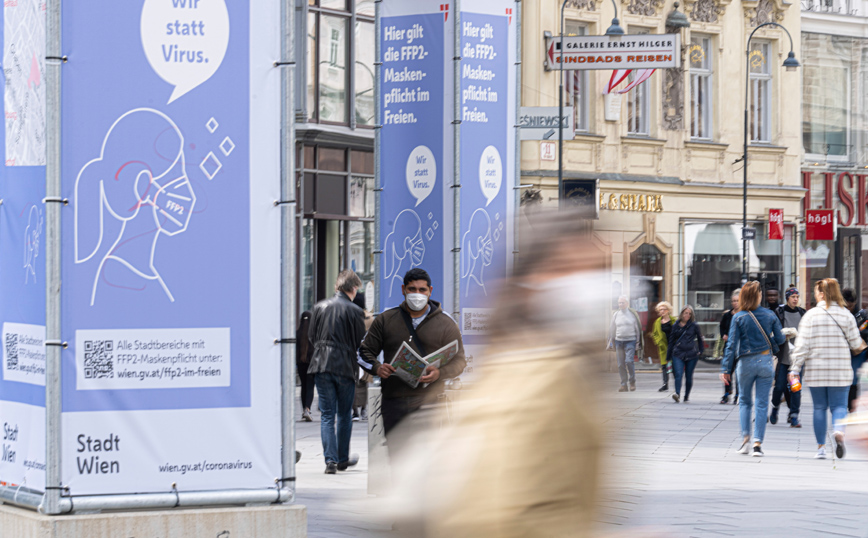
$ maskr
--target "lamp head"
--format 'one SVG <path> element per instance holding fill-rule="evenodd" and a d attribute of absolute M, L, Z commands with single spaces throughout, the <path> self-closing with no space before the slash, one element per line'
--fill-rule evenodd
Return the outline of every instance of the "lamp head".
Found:
<path fill-rule="evenodd" d="M 675 1 L 673 11 L 666 17 L 666 27 L 668 32 L 673 31 L 677 31 L 681 29 L 690 27 L 690 23 L 686 16 L 683 12 L 678 11 L 679 3 Z"/>
<path fill-rule="evenodd" d="M 625 31 L 620 25 L 618 18 L 613 18 L 611 26 L 606 31 L 605 35 L 610 37 L 613 40 L 620 40 L 621 36 L 625 35 Z"/>
<path fill-rule="evenodd" d="M 796 58 L 793 51 L 789 51 L 787 59 L 783 63 L 783 65 L 787 71 L 795 71 L 801 65 Z"/>

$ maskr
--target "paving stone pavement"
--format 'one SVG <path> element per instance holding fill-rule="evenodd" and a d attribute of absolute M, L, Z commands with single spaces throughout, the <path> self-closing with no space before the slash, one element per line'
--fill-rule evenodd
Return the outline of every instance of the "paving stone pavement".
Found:
<path fill-rule="evenodd" d="M 676 404 L 667 393 L 656 393 L 661 384 L 660 374 L 637 373 L 637 392 L 617 393 L 617 376 L 612 376 L 611 393 L 604 395 L 604 423 L 611 439 L 600 461 L 605 483 L 601 497 L 601 532 L 630 531 L 629 535 L 683 537 L 726 536 L 828 536 L 867 537 L 868 529 L 868 451 L 850 444 L 845 459 L 815 460 L 816 446 L 812 426 L 812 401 L 806 388 L 801 411 L 803 429 L 789 428 L 785 423 L 768 424 L 763 445 L 765 456 L 759 459 L 735 453 L 741 442 L 738 406 L 718 404 L 723 390 L 714 371 L 697 372 L 689 404 Z M 786 404 L 780 409 L 786 418 Z"/>
<path fill-rule="evenodd" d="M 602 422 L 608 433 L 608 442 L 601 456 L 600 467 L 604 483 L 599 496 L 599 536 L 719 537 L 724 536 L 765 537 L 779 536 L 796 537 L 868 537 L 868 450 L 849 444 L 846 459 L 814 460 L 816 446 L 811 425 L 812 404 L 807 389 L 802 404 L 803 429 L 793 429 L 784 424 L 768 425 L 764 444 L 765 458 L 755 458 L 735 453 L 740 441 L 737 406 L 718 404 L 722 391 L 714 370 L 697 370 L 690 404 L 675 404 L 667 393 L 658 393 L 660 372 L 637 372 L 637 392 L 617 393 L 617 374 L 605 374 L 611 389 L 602 394 Z M 380 509 L 381 499 L 367 495 L 367 422 L 355 422 L 350 450 L 362 456 L 358 467 L 333 475 L 325 475 L 319 431 L 319 416 L 315 414 L 313 423 L 297 422 L 297 445 L 304 455 L 298 466 L 297 501 L 307 506 L 309 536 L 316 538 L 378 538 L 395 536 Z"/>

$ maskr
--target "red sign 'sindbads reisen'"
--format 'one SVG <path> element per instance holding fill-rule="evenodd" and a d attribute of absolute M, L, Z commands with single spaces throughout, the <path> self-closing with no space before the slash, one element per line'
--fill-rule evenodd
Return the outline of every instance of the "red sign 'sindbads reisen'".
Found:
<path fill-rule="evenodd" d="M 605 56 L 589 54 L 590 55 L 570 55 L 563 58 L 565 64 L 596 63 L 603 63 L 618 64 L 626 62 L 629 63 L 655 63 L 672 61 L 672 55 L 630 55 L 625 57 L 620 55 L 609 55 Z M 560 63 L 560 57 L 556 54 L 554 59 L 556 63 Z"/>

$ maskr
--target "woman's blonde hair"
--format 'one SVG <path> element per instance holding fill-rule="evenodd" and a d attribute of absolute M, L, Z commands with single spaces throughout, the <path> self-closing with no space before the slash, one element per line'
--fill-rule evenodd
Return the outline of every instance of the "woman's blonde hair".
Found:
<path fill-rule="evenodd" d="M 753 281 L 746 284 L 741 288 L 741 292 L 739 296 L 739 311 L 754 311 L 759 307 L 762 297 L 760 287 L 760 283 L 757 281 Z"/>
<path fill-rule="evenodd" d="M 673 312 L 673 307 L 669 302 L 665 301 L 661 301 L 656 305 L 655 310 L 657 310 L 663 308 L 669 311 L 670 316 Z"/>
<path fill-rule="evenodd" d="M 825 307 L 827 310 L 833 301 L 838 305 L 846 308 L 847 304 L 844 300 L 838 281 L 834 278 L 826 278 L 815 283 L 815 289 L 819 291 L 824 295 Z"/>

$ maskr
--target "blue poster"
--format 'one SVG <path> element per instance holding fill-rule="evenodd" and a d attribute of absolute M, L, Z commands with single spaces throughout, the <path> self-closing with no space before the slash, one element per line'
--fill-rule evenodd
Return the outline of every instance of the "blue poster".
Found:
<path fill-rule="evenodd" d="M 100 0 L 62 5 L 62 51 L 70 60 L 63 64 L 61 102 L 62 196 L 69 201 L 62 211 L 61 358 L 63 483 L 76 495 L 166 491 L 173 482 L 179 490 L 273 487 L 280 466 L 280 347 L 273 342 L 280 336 L 280 208 L 273 204 L 280 191 L 280 69 L 272 65 L 281 55 L 280 3 L 215 0 Z"/>
<path fill-rule="evenodd" d="M 0 423 L 4 427 L 0 439 L 0 481 L 6 485 L 22 485 L 41 490 L 44 486 L 45 458 L 45 307 L 46 293 L 44 242 L 45 232 L 45 65 L 45 17 L 39 1 L 21 0 L 17 2 L 6 2 L 0 12 L 0 42 L 4 67 L 2 74 L 4 127 L 0 129 L 0 149 L 3 153 L 3 163 L 0 168 L 0 320 L 2 324 L 2 366 L 0 370 Z"/>
<path fill-rule="evenodd" d="M 381 118 L 380 174 L 381 197 L 380 228 L 382 251 L 380 306 L 383 310 L 399 305 L 403 300 L 401 289 L 404 274 L 411 268 L 422 267 L 432 277 L 433 297 L 442 301 L 446 281 L 443 270 L 445 250 L 444 178 L 452 174 L 446 168 L 444 141 L 445 127 L 449 113 L 444 106 L 444 91 L 445 69 L 444 43 L 448 22 L 445 13 L 391 15 L 396 12 L 429 11 L 432 4 L 425 2 L 393 2 L 385 2 L 382 8 L 380 44 L 382 57 L 380 102 Z"/>
<path fill-rule="evenodd" d="M 250 404 L 249 351 L 249 271 L 249 56 L 247 3 L 206 0 L 141 0 L 133 2 L 96 2 L 63 6 L 63 49 L 71 60 L 63 72 L 62 111 L 62 155 L 63 195 L 70 202 L 63 212 L 62 333 L 69 347 L 63 351 L 63 410 L 70 411 L 244 407 Z"/>
<path fill-rule="evenodd" d="M 508 241 L 511 216 L 508 207 L 511 195 L 511 159 L 514 136 L 513 124 L 509 121 L 514 111 L 514 101 L 510 97 L 512 89 L 509 83 L 511 68 L 509 38 L 511 19 L 506 10 L 497 15 L 466 12 L 461 14 L 461 130 L 461 262 L 460 285 L 461 326 L 466 342 L 472 344 L 485 333 L 497 284 L 506 276 L 509 251 Z"/>

